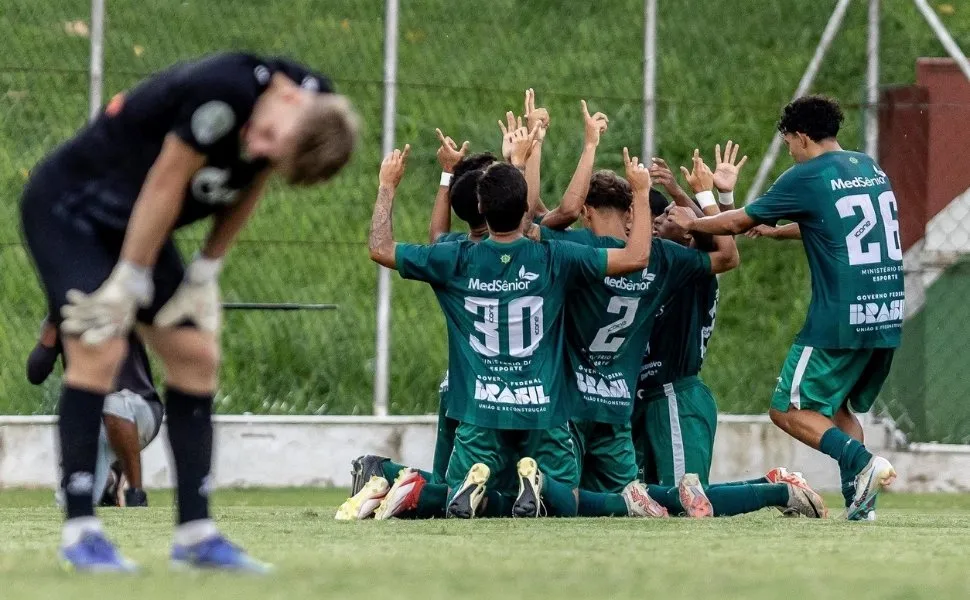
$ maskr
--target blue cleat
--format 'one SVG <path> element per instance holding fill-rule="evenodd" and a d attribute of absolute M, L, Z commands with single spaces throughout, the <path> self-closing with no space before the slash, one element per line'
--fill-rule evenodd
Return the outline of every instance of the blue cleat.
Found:
<path fill-rule="evenodd" d="M 100 532 L 88 532 L 75 544 L 60 549 L 59 556 L 65 569 L 71 571 L 94 572 L 110 572 L 129 573 L 137 571 L 137 566 L 132 562 L 122 557 L 110 541 Z"/>
<path fill-rule="evenodd" d="M 270 564 L 263 563 L 251 557 L 243 550 L 220 535 L 218 535 L 190 546 L 174 545 L 172 550 L 171 561 L 173 568 L 180 569 L 195 568 L 266 574 L 272 572 L 273 568 Z"/>

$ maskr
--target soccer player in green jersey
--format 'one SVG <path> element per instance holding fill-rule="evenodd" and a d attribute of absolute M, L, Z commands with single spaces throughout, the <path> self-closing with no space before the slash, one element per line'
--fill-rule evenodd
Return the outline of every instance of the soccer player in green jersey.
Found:
<path fill-rule="evenodd" d="M 525 180 L 519 171 L 503 162 L 488 166 L 478 182 L 479 207 L 489 226 L 489 238 L 480 243 L 457 242 L 420 246 L 394 243 L 390 219 L 394 190 L 401 176 L 408 148 L 385 158 L 370 240 L 372 260 L 400 271 L 403 276 L 432 283 L 449 327 L 449 415 L 460 421 L 446 479 L 452 491 L 449 515 L 467 518 L 477 515 L 491 471 L 502 474 L 516 458 L 519 493 L 509 509 L 496 512 L 521 516 L 538 516 L 543 503 L 551 515 L 575 515 L 578 472 L 568 425 L 560 356 L 563 352 L 562 309 L 567 291 L 606 277 L 644 269 L 648 262 L 651 236 L 647 198 L 650 183 L 647 169 L 625 155 L 629 176 L 637 182 L 642 193 L 635 195 L 633 232 L 626 248 L 606 250 L 560 242 L 534 243 L 521 235 L 528 205 Z M 489 494 L 488 505 L 503 503 L 500 493 Z"/>
<path fill-rule="evenodd" d="M 887 459 L 872 455 L 863 444 L 863 429 L 853 412 L 868 412 L 887 377 L 895 348 L 899 345 L 904 309 L 902 260 L 896 200 L 885 172 L 866 154 L 842 150 L 836 138 L 844 115 L 835 101 L 821 96 L 808 96 L 797 99 L 784 108 L 778 127 L 796 164 L 783 174 L 764 195 L 743 209 L 729 211 L 713 217 L 698 218 L 687 211 L 672 211 L 671 218 L 689 231 L 719 235 L 744 233 L 760 224 L 774 225 L 780 218 L 797 222 L 812 276 L 812 300 L 805 323 L 782 368 L 769 413 L 773 422 L 793 437 L 835 459 L 839 464 L 848 520 L 865 519 L 874 507 L 876 494 L 895 480 L 896 473 Z"/>

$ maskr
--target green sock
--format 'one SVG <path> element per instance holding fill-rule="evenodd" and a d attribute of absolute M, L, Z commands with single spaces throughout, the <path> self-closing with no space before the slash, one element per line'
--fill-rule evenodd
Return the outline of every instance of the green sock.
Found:
<path fill-rule="evenodd" d="M 415 518 L 423 519 L 438 518 L 444 518 L 446 515 L 446 510 L 448 499 L 448 486 L 444 484 L 438 484 L 426 483 L 419 494 L 418 502 L 415 512 Z"/>
<path fill-rule="evenodd" d="M 733 484 L 727 485 L 716 484 L 706 487 L 705 491 L 712 504 L 715 516 L 730 516 L 749 513 L 767 507 L 786 507 L 789 499 L 788 485 L 784 484 L 747 484 L 741 485 Z"/>
<path fill-rule="evenodd" d="M 629 515 L 629 511 L 621 494 L 613 493 L 602 493 L 592 492 L 580 489 L 579 491 L 578 516 L 591 517 L 621 517 Z"/>
<path fill-rule="evenodd" d="M 671 516 L 675 516 L 686 513 L 680 501 L 679 492 L 677 486 L 663 486 L 651 484 L 647 486 L 649 495 L 666 509 Z"/>
<path fill-rule="evenodd" d="M 767 478 L 762 476 L 757 478 L 746 480 L 742 480 L 727 482 L 719 482 L 716 484 L 712 484 L 710 485 L 726 486 L 739 485 L 762 484 L 766 484 L 771 483 Z"/>
<path fill-rule="evenodd" d="M 381 465 L 383 473 L 383 477 L 392 485 L 401 470 L 409 467 L 394 462 L 390 460 L 384 460 Z M 418 472 L 429 482 L 433 480 L 433 475 L 429 472 L 417 469 L 414 469 Z"/>
<path fill-rule="evenodd" d="M 486 490 L 484 511 L 478 516 L 487 518 L 502 517 L 508 517 L 512 516 L 512 499 L 496 491 L 490 490 Z"/>
<path fill-rule="evenodd" d="M 542 499 L 546 507 L 548 516 L 563 517 L 573 517 L 577 515 L 578 506 L 576 497 L 573 492 L 573 488 L 556 480 L 549 477 L 544 477 L 542 489 Z"/>
<path fill-rule="evenodd" d="M 868 452 L 864 445 L 836 427 L 832 427 L 825 432 L 820 441 L 819 450 L 836 460 L 840 466 L 841 479 L 843 484 L 853 481 L 858 474 L 863 470 L 872 458 L 872 454 Z"/>

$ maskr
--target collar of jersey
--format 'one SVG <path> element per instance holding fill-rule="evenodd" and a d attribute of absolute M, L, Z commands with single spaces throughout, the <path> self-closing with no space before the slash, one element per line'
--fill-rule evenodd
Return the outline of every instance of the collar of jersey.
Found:
<path fill-rule="evenodd" d="M 478 243 L 487 244 L 499 247 L 512 247 L 519 244 L 530 241 L 529 239 L 524 236 L 520 238 L 510 242 L 502 242 L 496 241 L 492 238 L 488 236 Z"/>

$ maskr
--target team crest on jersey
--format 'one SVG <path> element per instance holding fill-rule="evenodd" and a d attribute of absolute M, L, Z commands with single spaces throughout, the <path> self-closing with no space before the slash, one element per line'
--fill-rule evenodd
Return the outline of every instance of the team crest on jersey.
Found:
<path fill-rule="evenodd" d="M 208 145 L 220 139 L 230 131 L 235 123 L 235 116 L 233 110 L 225 101 L 214 100 L 205 103 L 196 109 L 191 118 L 191 128 L 193 136 L 201 144 Z"/>
<path fill-rule="evenodd" d="M 504 264 L 508 264 L 511 260 L 511 256 L 507 254 L 505 254 L 500 257 L 500 261 Z"/>

